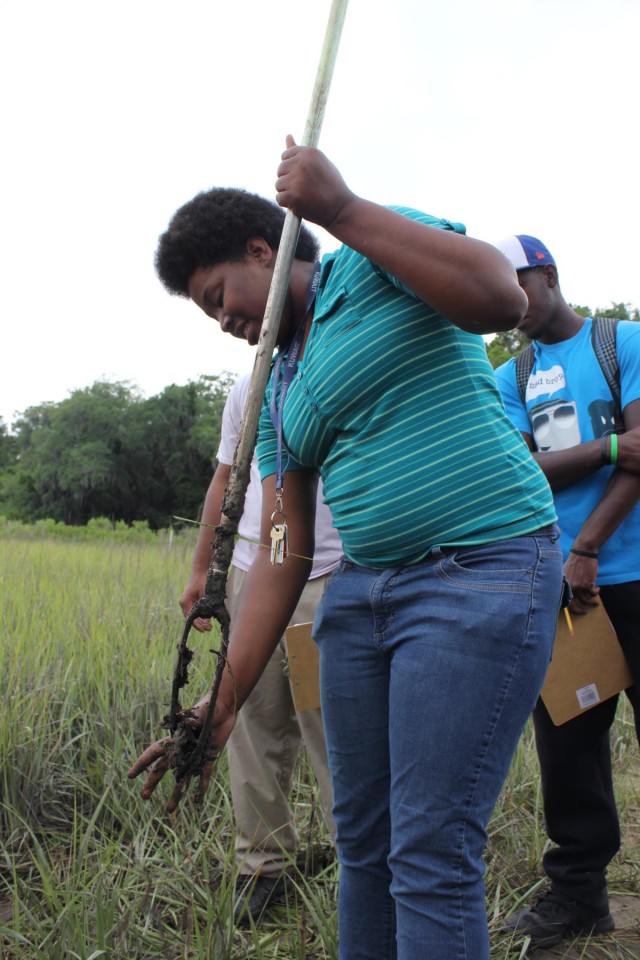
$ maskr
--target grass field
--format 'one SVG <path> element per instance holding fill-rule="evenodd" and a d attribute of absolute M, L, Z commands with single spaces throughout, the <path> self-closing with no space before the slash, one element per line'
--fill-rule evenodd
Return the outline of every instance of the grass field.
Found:
<path fill-rule="evenodd" d="M 174 960 L 243 958 L 293 960 L 334 960 L 336 954 L 335 904 L 337 872 L 327 837 L 318 825 L 313 784 L 302 757 L 292 799 L 302 843 L 299 861 L 291 866 L 296 885 L 282 905 L 257 929 L 236 932 L 232 923 L 233 831 L 224 758 L 201 811 L 187 801 L 172 820 L 163 819 L 161 797 L 146 804 L 139 798 L 139 784 L 127 781 L 126 770 L 143 745 L 161 734 L 160 719 L 167 711 L 176 645 L 182 628 L 177 598 L 187 578 L 193 541 L 189 538 L 79 541 L 23 537 L 5 532 L 0 540 L 0 590 L 2 597 L 0 752 L 0 960 Z M 502 917 L 540 881 L 539 860 L 546 841 L 531 732 L 525 732 L 492 824 L 488 855 L 487 901 L 495 959 L 521 955 L 499 932 Z M 621 708 L 615 729 L 614 752 L 621 817 L 625 825 L 625 846 L 611 869 L 611 889 L 632 894 L 640 893 L 640 837 L 638 833 L 637 755 L 629 712 Z M 207 687 L 213 667 L 209 638 L 191 640 L 197 654 L 187 703 Z M 586 957 L 626 957 L 617 942 L 600 941 L 597 953 L 580 953 Z"/>

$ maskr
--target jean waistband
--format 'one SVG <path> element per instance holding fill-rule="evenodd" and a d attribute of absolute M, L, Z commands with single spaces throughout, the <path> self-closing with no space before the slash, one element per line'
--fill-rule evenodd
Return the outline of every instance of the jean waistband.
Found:
<path fill-rule="evenodd" d="M 470 543 L 432 546 L 426 555 L 414 564 L 391 563 L 388 568 L 370 568 L 356 563 L 343 556 L 338 567 L 341 571 L 357 568 L 365 570 L 376 569 L 380 573 L 384 569 L 399 569 L 410 566 L 416 566 L 422 563 L 432 563 L 440 559 L 444 556 L 449 556 L 462 550 L 489 547 L 493 545 L 497 546 L 501 543 L 516 540 L 537 537 L 548 537 L 552 542 L 556 542 L 561 535 L 557 524 L 553 523 L 536 529 L 527 533 L 519 534 L 507 538 L 479 543 Z"/>

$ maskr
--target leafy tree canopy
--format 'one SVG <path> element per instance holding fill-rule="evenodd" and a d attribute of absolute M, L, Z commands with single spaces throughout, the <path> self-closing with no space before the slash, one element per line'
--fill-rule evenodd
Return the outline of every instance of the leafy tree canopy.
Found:
<path fill-rule="evenodd" d="M 0 416 L 0 471 L 10 467 L 15 464 L 17 453 L 17 445 L 16 438 L 9 433 L 8 426 Z"/>
<path fill-rule="evenodd" d="M 136 389 L 124 382 L 97 382 L 89 387 L 75 391 L 64 401 L 30 407 L 19 416 L 11 436 L 0 421 L 0 512 L 22 522 L 49 518 L 67 524 L 84 524 L 96 516 L 129 523 L 146 520 L 153 529 L 168 526 L 173 515 L 197 518 L 210 479 L 220 431 L 222 411 L 232 379 L 227 375 L 220 377 L 203 377 L 184 386 L 171 385 L 155 396 L 144 400 Z"/>

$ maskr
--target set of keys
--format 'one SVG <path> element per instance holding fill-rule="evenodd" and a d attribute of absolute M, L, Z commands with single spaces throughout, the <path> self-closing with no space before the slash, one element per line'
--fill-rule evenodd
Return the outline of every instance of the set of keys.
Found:
<path fill-rule="evenodd" d="M 288 552 L 287 543 L 288 536 L 286 518 L 283 509 L 282 500 L 283 490 L 280 488 L 276 490 L 276 508 L 271 516 L 271 541 L 270 558 L 272 565 L 281 565 L 286 557 Z M 277 518 L 281 522 L 275 522 Z"/>
<path fill-rule="evenodd" d="M 272 520 L 270 557 L 272 565 L 278 565 L 282 564 L 287 555 L 287 527 L 286 523 L 273 523 Z"/>

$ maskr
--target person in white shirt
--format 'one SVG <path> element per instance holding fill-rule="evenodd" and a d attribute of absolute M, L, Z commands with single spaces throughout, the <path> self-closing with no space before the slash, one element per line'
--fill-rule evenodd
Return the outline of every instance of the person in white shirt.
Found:
<path fill-rule="evenodd" d="M 335 832 L 331 811 L 332 796 L 320 708 L 296 713 L 286 668 L 287 653 L 283 637 L 256 687 L 244 705 L 228 745 L 231 794 L 236 829 L 235 848 L 240 873 L 237 882 L 236 923 L 245 926 L 257 921 L 273 899 L 284 889 L 286 864 L 297 848 L 298 838 L 288 800 L 296 758 L 303 740 L 319 787 L 325 821 L 332 838 Z M 230 473 L 249 384 L 249 374 L 232 385 L 224 408 L 216 468 L 205 499 L 200 531 L 192 563 L 191 577 L 179 601 L 185 617 L 203 593 L 211 552 L 212 529 L 220 522 L 221 504 Z M 244 578 L 259 548 L 262 493 L 258 468 L 254 458 L 227 584 L 227 605 L 232 621 L 242 600 Z M 290 623 L 311 622 L 331 571 L 338 565 L 343 549 L 328 508 L 323 503 L 320 484 L 316 512 L 315 554 L 311 575 Z M 197 619 L 193 626 L 200 631 L 212 630 L 210 620 Z"/>

